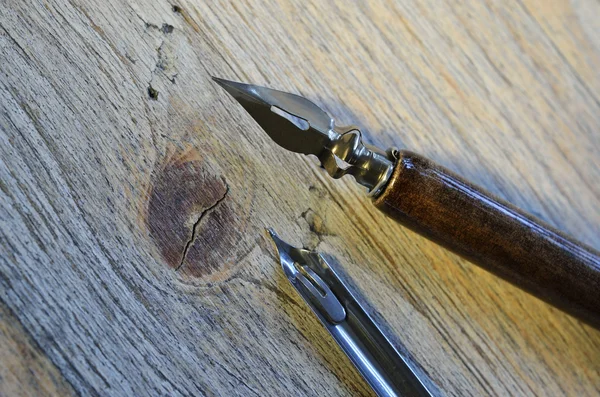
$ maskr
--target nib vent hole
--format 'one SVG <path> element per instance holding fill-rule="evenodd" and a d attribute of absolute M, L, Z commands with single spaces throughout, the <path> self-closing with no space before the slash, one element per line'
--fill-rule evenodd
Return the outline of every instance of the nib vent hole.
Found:
<path fill-rule="evenodd" d="M 311 270 L 305 266 L 299 264 L 299 263 L 295 262 L 294 265 L 297 270 L 311 283 L 322 297 L 326 297 L 327 293 L 326 289 L 322 286 L 323 281 Z"/>
<path fill-rule="evenodd" d="M 271 106 L 271 111 L 276 114 L 288 120 L 298 128 L 305 131 L 309 129 L 310 125 L 307 120 L 296 116 L 282 109 L 275 106 Z"/>

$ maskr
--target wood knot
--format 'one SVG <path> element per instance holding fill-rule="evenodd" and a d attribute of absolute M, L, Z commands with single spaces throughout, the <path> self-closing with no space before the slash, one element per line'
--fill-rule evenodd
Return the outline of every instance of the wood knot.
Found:
<path fill-rule="evenodd" d="M 236 217 L 235 202 L 230 197 L 230 188 L 226 179 L 218 174 L 213 167 L 194 150 L 188 150 L 174 156 L 169 156 L 159 168 L 150 190 L 146 221 L 150 236 L 168 266 L 176 271 L 183 278 L 201 278 L 205 281 L 216 281 L 224 278 L 223 271 L 231 267 L 236 261 L 244 244 L 239 244 L 240 234 L 244 229 L 248 219 Z"/>

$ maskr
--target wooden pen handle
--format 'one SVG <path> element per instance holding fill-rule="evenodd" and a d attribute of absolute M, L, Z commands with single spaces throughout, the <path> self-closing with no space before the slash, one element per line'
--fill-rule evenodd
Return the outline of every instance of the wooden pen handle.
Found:
<path fill-rule="evenodd" d="M 394 172 L 384 191 L 375 199 L 374 204 L 385 213 L 402 224 L 440 244 L 480 266 L 498 275 L 540 298 L 600 329 L 600 253 L 578 242 L 502 200 L 467 182 L 448 170 L 417 154 L 401 150 Z"/>

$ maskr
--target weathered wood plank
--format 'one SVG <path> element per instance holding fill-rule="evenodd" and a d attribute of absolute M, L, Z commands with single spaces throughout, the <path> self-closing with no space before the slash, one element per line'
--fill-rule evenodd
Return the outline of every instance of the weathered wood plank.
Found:
<path fill-rule="evenodd" d="M 66 396 L 75 395 L 74 391 L 61 374 L 59 370 L 53 364 L 21 325 L 18 319 L 4 304 L 0 304 L 0 358 L 0 395 L 11 396 L 50 396 L 57 395 Z"/>
<path fill-rule="evenodd" d="M 280 150 L 238 105 L 209 80 L 210 74 L 300 93 L 326 108 L 344 123 L 359 123 L 372 143 L 405 147 L 420 152 L 595 247 L 600 247 L 600 77 L 599 6 L 592 0 L 540 2 L 529 0 L 514 4 L 497 1 L 307 2 L 214 2 L 143 0 L 127 3 L 117 1 L 57 0 L 29 3 L 10 0 L 0 13 L 0 300 L 7 307 L 0 346 L 24 347 L 36 353 L 34 371 L 49 371 L 39 384 L 50 394 L 61 394 L 70 387 L 84 395 L 328 395 L 369 394 L 368 388 L 286 282 L 262 229 L 272 225 L 284 239 L 334 255 L 398 338 L 446 395 L 495 394 L 596 395 L 600 384 L 600 333 L 565 315 L 384 218 L 351 180 L 330 181 L 309 159 Z M 23 376 L 6 380 L 1 390 L 17 390 Z M 17 329 L 24 329 L 31 339 L 18 337 Z"/>

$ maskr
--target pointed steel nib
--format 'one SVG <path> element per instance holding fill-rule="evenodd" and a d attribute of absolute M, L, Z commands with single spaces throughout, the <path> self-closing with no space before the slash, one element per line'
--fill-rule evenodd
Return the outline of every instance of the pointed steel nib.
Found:
<path fill-rule="evenodd" d="M 339 178 L 347 174 L 353 175 L 358 183 L 367 187 L 372 195 L 378 194 L 391 175 L 393 167 L 393 159 L 379 149 L 367 147 L 362 143 L 360 131 L 356 127 L 338 128 L 331 117 L 314 103 L 300 96 L 259 86 L 230 81 L 214 77 L 211 78 L 241 104 L 271 138 L 279 145 L 288 150 L 299 153 L 318 156 L 322 165 L 332 177 Z"/>
<path fill-rule="evenodd" d="M 330 262 L 318 253 L 294 247 L 279 238 L 270 227 L 268 233 L 275 243 L 284 272 L 291 284 L 312 310 L 369 384 L 378 396 L 431 396 L 428 387 L 433 386 L 428 378 L 420 372 L 410 359 L 400 354 L 390 342 L 379 326 L 368 313 L 363 304 L 351 291 L 338 275 Z"/>
<path fill-rule="evenodd" d="M 318 253 L 299 248 L 293 247 L 279 238 L 270 227 L 267 231 L 275 243 L 279 254 L 279 259 L 286 276 L 291 283 L 312 308 L 331 323 L 335 324 L 343 321 L 346 317 L 346 311 L 342 305 L 323 278 L 329 275 L 323 271 L 329 267 Z"/>
<path fill-rule="evenodd" d="M 239 101 L 240 101 L 240 97 L 244 96 L 244 93 L 248 91 L 248 86 L 249 85 L 245 84 L 226 80 L 216 77 L 212 76 L 212 80 L 218 83 L 222 87 L 231 95 Z M 252 99 L 252 96 L 247 96 L 246 100 L 247 99 Z"/>
<path fill-rule="evenodd" d="M 238 101 L 277 144 L 288 150 L 299 153 L 319 155 L 329 141 L 329 131 L 333 124 L 333 120 L 323 111 L 313 103 L 299 96 L 263 87 L 235 82 L 213 77 L 213 80 L 226 90 L 232 97 Z"/>
<path fill-rule="evenodd" d="M 279 259 L 285 274 L 291 280 L 295 279 L 296 275 L 298 272 L 294 266 L 295 259 L 293 258 L 294 254 L 299 250 L 282 240 L 281 240 L 272 228 L 268 228 L 267 231 L 274 242 L 276 246 L 279 255 Z"/>

